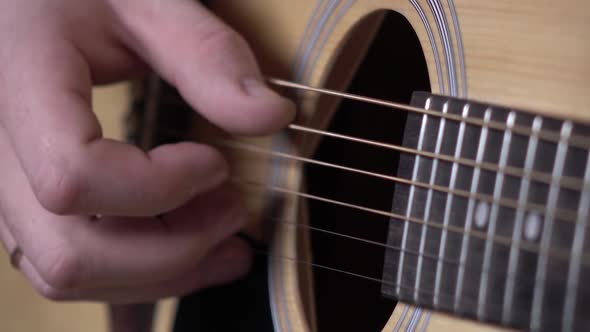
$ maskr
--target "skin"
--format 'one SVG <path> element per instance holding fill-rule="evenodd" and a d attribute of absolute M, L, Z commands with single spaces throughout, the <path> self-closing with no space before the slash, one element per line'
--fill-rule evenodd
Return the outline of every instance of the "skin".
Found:
<path fill-rule="evenodd" d="M 147 302 L 234 280 L 248 271 L 252 255 L 246 243 L 235 236 L 245 222 L 245 212 L 238 195 L 226 184 L 228 168 L 222 156 L 210 146 L 188 143 L 164 146 L 145 153 L 130 145 L 105 139 L 91 107 L 91 89 L 93 85 L 140 77 L 150 68 L 177 87 L 186 100 L 212 122 L 232 133 L 244 135 L 270 134 L 288 124 L 294 116 L 293 105 L 266 86 L 250 49 L 242 38 L 197 2 L 189 0 L 0 0 L 0 194 L 0 239 L 9 252 L 18 244 L 24 253 L 19 267 L 39 294 L 53 300 L 89 300 L 120 304 Z M 89 217 L 97 214 L 105 216 L 95 221 Z M 162 220 L 153 216 L 164 214 Z"/>

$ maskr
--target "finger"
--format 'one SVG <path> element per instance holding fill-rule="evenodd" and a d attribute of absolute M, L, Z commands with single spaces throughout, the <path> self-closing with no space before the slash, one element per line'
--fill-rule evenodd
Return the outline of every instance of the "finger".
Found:
<path fill-rule="evenodd" d="M 105 218 L 92 222 L 80 217 L 61 217 L 48 214 L 39 206 L 34 208 L 22 201 L 18 204 L 12 200 L 6 200 L 6 195 L 0 195 L 2 209 L 6 212 L 9 227 L 31 262 L 39 272 L 44 280 L 55 288 L 66 291 L 89 288 L 130 286 L 139 283 L 157 283 L 187 272 L 192 267 L 213 247 L 239 230 L 244 224 L 241 208 L 236 199 L 226 192 L 220 190 L 195 199 L 189 204 L 165 216 L 165 223 L 154 218 L 146 218 L 142 221 L 117 218 Z"/>
<path fill-rule="evenodd" d="M 9 167 L 3 161 L 0 165 L 0 172 L 3 176 L 3 183 L 0 187 L 0 207 L 9 230 L 28 258 L 47 282 L 57 288 L 64 289 L 128 285 L 166 280 L 189 269 L 213 247 L 239 230 L 245 222 L 243 207 L 239 198 L 233 191 L 223 188 L 198 196 L 188 203 L 165 216 L 165 223 L 155 218 L 104 218 L 91 223 L 88 218 L 76 216 L 58 216 L 47 211 L 36 201 L 24 175 Z M 8 157 L 9 165 L 12 158 Z"/>
<path fill-rule="evenodd" d="M 167 214 L 160 219 L 141 221 L 116 218 L 103 218 L 92 227 L 86 227 L 80 237 L 88 239 L 79 245 L 83 257 L 92 257 L 92 265 L 87 267 L 89 278 L 81 283 L 95 285 L 132 285 L 138 282 L 151 283 L 167 280 L 176 275 L 187 273 L 187 269 L 192 268 L 211 248 L 239 231 L 245 223 L 243 208 L 237 195 L 223 188 L 197 197 L 184 206 Z"/>
<path fill-rule="evenodd" d="M 24 268 L 31 277 L 34 287 L 42 294 L 50 299 L 62 301 L 83 300 L 88 300 L 106 302 L 113 304 L 121 304 L 142 303 L 154 301 L 169 297 L 182 296 L 199 289 L 227 283 L 233 281 L 247 273 L 251 264 L 251 257 L 250 250 L 247 244 L 238 238 L 231 238 L 223 243 L 213 250 L 197 264 L 184 273 L 165 281 L 144 284 L 138 283 L 125 287 L 121 287 L 86 289 L 64 291 L 53 287 L 42 280 L 32 266 L 27 263 L 23 264 Z"/>
<path fill-rule="evenodd" d="M 162 76 L 176 86 L 185 99 L 208 119 L 225 129 L 238 134 L 264 134 L 278 130 L 291 121 L 294 115 L 294 107 L 291 102 L 275 93 L 264 84 L 258 65 L 251 50 L 243 38 L 196 1 L 175 0 L 164 2 L 157 0 L 134 0 L 130 1 L 112 1 L 113 5 L 120 18 L 127 41 L 135 51 L 160 72 Z"/>
<path fill-rule="evenodd" d="M 87 66 L 80 54 L 70 45 L 66 42 L 41 49 L 39 44 L 29 45 L 30 51 L 21 59 L 17 59 L 22 65 L 7 68 L 14 80 L 8 92 L 0 90 L 0 100 L 11 101 L 9 105 L 0 111 L 0 125 L 5 129 L 38 199 L 44 207 L 57 214 L 95 214 L 137 216 L 155 215 L 178 207 L 198 193 L 207 191 L 223 182 L 227 175 L 227 167 L 221 155 L 210 147 L 187 143 L 163 146 L 146 153 L 130 145 L 103 139 L 98 121 L 92 112 L 90 98 L 90 79 Z M 57 40 L 48 35 L 48 40 Z M 16 73 L 17 67 L 22 72 Z"/>

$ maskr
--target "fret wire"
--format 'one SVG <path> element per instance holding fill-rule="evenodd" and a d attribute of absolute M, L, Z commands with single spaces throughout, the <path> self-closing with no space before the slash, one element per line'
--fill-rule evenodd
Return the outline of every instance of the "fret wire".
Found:
<path fill-rule="evenodd" d="M 516 214 L 514 230 L 513 231 L 513 241 L 514 245 L 510 247 L 507 278 L 504 295 L 504 303 L 502 315 L 502 320 L 504 324 L 508 324 L 512 310 L 514 294 L 513 294 L 516 283 L 516 277 L 519 253 L 519 249 L 522 233 L 525 211 L 519 208 Z M 533 169 L 538 147 L 538 138 L 537 133 L 541 130 L 543 121 L 542 117 L 535 117 L 532 127 L 533 134 L 529 140 L 526 155 L 525 174 L 521 183 L 519 195 L 519 202 L 525 202 L 528 200 L 530 184 L 530 170 Z"/>
<path fill-rule="evenodd" d="M 402 215 L 394 213 L 353 204 L 328 198 L 307 193 L 284 188 L 234 177 L 230 179 L 235 183 L 254 188 L 268 190 L 287 195 L 290 195 L 348 208 L 373 214 L 387 217 L 399 220 L 403 222 L 407 220 L 416 224 L 425 224 L 432 228 L 445 229 L 449 232 L 466 235 L 476 238 L 487 239 L 486 233 L 472 230 L 468 233 L 459 227 L 453 226 L 444 227 L 441 223 L 428 223 L 420 219 L 412 217 L 408 218 Z M 568 260 L 570 251 L 563 248 L 554 248 L 549 251 L 549 256 L 564 260 Z M 500 245 L 511 246 L 511 239 L 503 236 L 495 236 L 491 239 Z M 530 243 L 523 243 L 522 250 L 534 253 L 538 252 L 540 246 Z M 590 257 L 582 255 L 583 266 L 590 265 Z"/>
<path fill-rule="evenodd" d="M 441 118 L 439 124 L 435 149 L 435 153 L 439 155 L 442 145 L 442 141 L 444 136 L 446 120 L 445 118 Z M 432 218 L 430 216 L 433 193 L 431 189 L 428 189 L 423 219 L 427 222 Z M 434 159 L 430 172 L 429 183 L 431 186 L 435 184 L 436 177 L 438 169 L 438 159 Z M 422 253 L 425 249 L 427 232 L 429 228 L 422 224 L 421 229 L 419 248 Z M 415 287 L 416 289 L 420 288 L 422 269 L 422 260 L 420 255 L 417 262 L 417 272 L 415 278 Z M 448 103 L 444 103 L 443 110 L 444 113 L 448 112 Z M 418 302 L 418 293 L 414 292 L 414 300 Z M 430 105 L 426 105 L 426 109 L 429 109 Z"/>
<path fill-rule="evenodd" d="M 410 219 L 414 201 L 413 199 L 415 192 L 415 186 L 411 184 L 409 194 L 408 203 L 406 209 L 406 216 L 407 220 L 404 221 L 402 237 L 402 247 L 406 247 L 407 245 L 408 232 L 409 224 L 408 220 Z M 422 117 L 419 140 L 417 146 L 418 149 L 422 149 L 424 143 L 425 129 L 429 120 L 428 115 L 424 114 Z M 400 257 L 398 265 L 399 266 L 396 279 L 398 284 L 401 285 L 402 281 L 402 277 L 404 266 L 405 261 L 405 257 L 404 253 L 400 253 Z M 412 177 L 412 181 L 416 182 L 420 165 L 420 156 L 416 155 L 413 170 Z M 399 287 L 395 289 L 397 294 L 401 294 L 401 290 Z M 426 106 L 428 107 L 431 101 L 429 98 L 426 102 Z"/>
<path fill-rule="evenodd" d="M 297 83 L 275 78 L 269 78 L 268 82 L 275 85 L 283 87 L 307 91 L 369 103 L 392 108 L 396 108 L 415 113 L 424 114 L 437 117 L 443 117 L 449 120 L 458 121 L 463 121 L 462 117 L 452 114 L 443 115 L 439 112 L 433 111 L 405 104 L 387 101 L 374 98 L 361 96 L 328 89 L 317 88 Z M 586 136 L 572 136 L 570 140 L 570 145 L 584 149 L 590 149 L 590 138 Z M 560 135 L 557 131 L 547 130 L 539 134 L 539 138 L 546 141 L 554 143 L 559 143 Z M 530 136 L 532 132 L 527 127 L 515 126 L 512 133 Z M 488 128 L 503 131 L 507 129 L 504 123 L 494 121 L 490 121 Z M 481 119 L 467 119 L 466 123 L 482 127 L 484 124 Z"/>
<path fill-rule="evenodd" d="M 430 158 L 443 160 L 452 163 L 457 163 L 466 166 L 497 172 L 501 171 L 509 175 L 520 177 L 524 175 L 524 170 L 517 167 L 507 166 L 502 169 L 495 164 L 482 161 L 480 162 L 462 158 L 457 159 L 447 155 L 442 155 L 416 149 L 409 148 L 393 144 L 384 143 L 355 137 L 342 134 L 324 131 L 295 124 L 292 124 L 287 127 L 291 130 L 310 133 L 349 141 L 394 150 L 399 152 L 419 155 Z M 580 184 L 580 179 L 562 175 L 559 179 L 559 185 L 565 188 L 580 191 L 584 190 L 588 183 Z M 546 184 L 551 184 L 554 180 L 550 174 L 532 170 L 531 178 L 539 182 Z"/>
<path fill-rule="evenodd" d="M 578 212 L 578 218 L 580 222 L 576 225 L 574 239 L 571 252 L 571 258 L 568 271 L 568 278 L 562 324 L 563 331 L 569 331 L 573 330 L 574 315 L 575 311 L 580 273 L 581 254 L 583 251 L 586 232 L 586 227 L 588 222 L 590 207 L 590 192 L 584 192 L 581 197 Z M 585 174 L 584 178 L 590 181 L 590 151 L 587 158 Z"/>
<path fill-rule="evenodd" d="M 454 302 L 454 309 L 458 310 L 460 305 L 460 301 L 463 291 L 463 283 L 465 272 L 464 266 L 460 266 L 458 273 Z M 479 139 L 476 160 L 480 162 L 483 160 L 487 144 L 488 134 L 488 127 L 484 125 Z M 472 230 L 474 207 L 475 209 L 475 203 L 474 199 L 470 197 L 468 203 L 466 222 L 465 231 L 470 233 Z M 460 262 L 464 264 L 466 263 L 470 237 L 463 234 L 460 255 Z M 481 170 L 478 166 L 474 171 L 472 178 L 471 188 L 471 192 L 476 192 L 479 184 L 479 179 Z M 491 116 L 491 111 L 489 108 L 485 111 L 484 118 L 484 123 L 490 122 Z"/>
<path fill-rule="evenodd" d="M 507 129 L 504 134 L 501 151 L 501 154 L 499 163 L 501 167 L 505 166 L 507 164 L 509 155 L 512 138 L 512 132 L 511 130 L 515 123 L 516 117 L 516 113 L 512 112 L 508 115 L 507 124 Z M 488 286 L 488 274 L 482 272 L 480 279 L 480 286 L 478 300 L 477 316 L 481 320 L 485 320 Z M 492 236 L 496 233 L 496 227 L 499 211 L 499 207 L 497 204 L 493 204 L 489 218 L 487 235 Z M 483 263 L 483 270 L 491 269 L 491 262 L 493 247 L 493 242 L 486 240 L 485 243 Z M 494 190 L 494 198 L 501 196 L 504 184 L 504 174 L 500 172 L 496 174 Z"/>
<path fill-rule="evenodd" d="M 236 141 L 227 141 L 219 140 L 217 144 L 223 147 L 234 149 L 239 149 L 255 153 L 265 154 L 274 157 L 298 161 L 304 163 L 337 169 L 345 171 L 383 179 L 397 183 L 420 187 L 467 198 L 473 198 L 490 203 L 500 204 L 500 206 L 537 212 L 541 214 L 545 214 L 546 210 L 544 206 L 536 203 L 521 203 L 515 200 L 503 198 L 497 199 L 492 196 L 472 191 L 468 191 L 457 189 L 452 189 L 442 186 L 429 184 L 389 175 L 377 173 L 331 163 L 270 150 L 249 144 Z M 575 222 L 576 216 L 576 212 L 565 209 L 556 208 L 555 214 L 568 222 Z"/>
<path fill-rule="evenodd" d="M 530 324 L 531 330 L 538 330 L 540 326 L 541 320 L 545 282 L 545 275 L 548 262 L 550 246 L 553 230 L 553 225 L 555 217 L 553 209 L 557 206 L 558 197 L 560 191 L 558 186 L 555 184 L 550 186 L 548 201 L 548 212 L 545 216 L 543 223 L 543 230 L 535 280 L 535 288 L 533 296 L 533 304 Z M 564 166 L 568 147 L 568 143 L 572 130 L 572 124 L 569 120 L 563 124 L 561 138 L 557 150 L 553 173 L 555 178 L 563 173 Z"/>
<path fill-rule="evenodd" d="M 461 122 L 460 124 L 454 156 L 456 159 L 461 156 L 463 148 L 463 142 L 466 130 L 466 126 L 465 122 Z M 447 192 L 447 199 L 445 205 L 445 210 L 443 220 L 443 225 L 448 226 L 450 222 L 450 214 L 454 196 Z M 435 299 L 437 299 L 437 295 L 440 291 L 442 277 L 443 267 L 440 261 L 437 264 L 435 275 L 435 286 L 434 291 L 435 295 Z M 449 185 L 451 191 L 455 189 L 459 170 L 457 162 L 452 164 L 451 177 Z M 444 228 L 441 234 L 441 242 L 439 248 L 439 259 L 443 259 L 446 250 L 447 232 Z M 463 107 L 462 115 L 463 119 L 469 117 L 470 108 L 469 103 Z M 434 308 L 438 307 L 438 301 L 434 301 Z"/>

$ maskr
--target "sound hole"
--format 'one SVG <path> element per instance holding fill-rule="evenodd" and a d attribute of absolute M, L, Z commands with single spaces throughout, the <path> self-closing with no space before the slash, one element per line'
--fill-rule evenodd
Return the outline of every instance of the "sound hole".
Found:
<path fill-rule="evenodd" d="M 388 12 L 378 33 L 348 89 L 350 93 L 405 103 L 409 103 L 413 90 L 430 91 L 430 86 L 425 58 L 417 36 L 408 21 L 400 13 Z M 380 331 L 392 313 L 396 303 L 381 296 L 381 283 L 319 268 L 314 268 L 313 274 L 318 331 Z M 389 181 L 318 166 L 309 165 L 305 170 L 307 190 L 312 194 L 384 211 L 391 211 L 395 183 Z M 401 144 L 406 116 L 405 112 L 354 101 L 343 101 L 329 126 L 330 131 L 387 143 Z M 310 234 L 314 263 L 356 273 L 378 279 L 382 278 L 384 248 L 315 231 Z M 383 243 L 387 240 L 389 218 L 310 200 L 308 204 L 309 220 L 312 226 L 331 231 Z M 395 175 L 398 165 L 399 156 L 395 151 L 326 137 L 320 144 L 314 158 L 319 160 L 384 174 Z"/>

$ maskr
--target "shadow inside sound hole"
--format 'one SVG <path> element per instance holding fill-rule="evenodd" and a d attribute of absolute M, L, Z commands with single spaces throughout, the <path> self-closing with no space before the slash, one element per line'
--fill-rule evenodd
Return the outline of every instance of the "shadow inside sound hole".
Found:
<path fill-rule="evenodd" d="M 417 36 L 408 21 L 400 14 L 389 11 L 379 32 L 348 89 L 349 93 L 406 103 L 410 103 L 413 91 L 431 91 L 425 58 Z M 380 283 L 323 269 L 316 268 L 313 272 L 318 331 L 381 331 L 393 310 L 396 303 L 381 296 Z M 307 190 L 312 194 L 385 211 L 391 211 L 394 188 L 394 184 L 389 181 L 318 166 L 308 165 L 305 170 Z M 386 143 L 401 144 L 406 118 L 405 112 L 359 102 L 344 100 L 327 130 Z M 315 231 L 310 234 L 314 263 L 381 279 L 385 248 Z M 387 242 L 388 218 L 351 209 L 309 200 L 308 205 L 311 224 L 315 227 L 383 243 Z M 395 175 L 397 171 L 399 156 L 395 151 L 325 137 L 314 156 L 315 159 L 384 174 Z"/>

